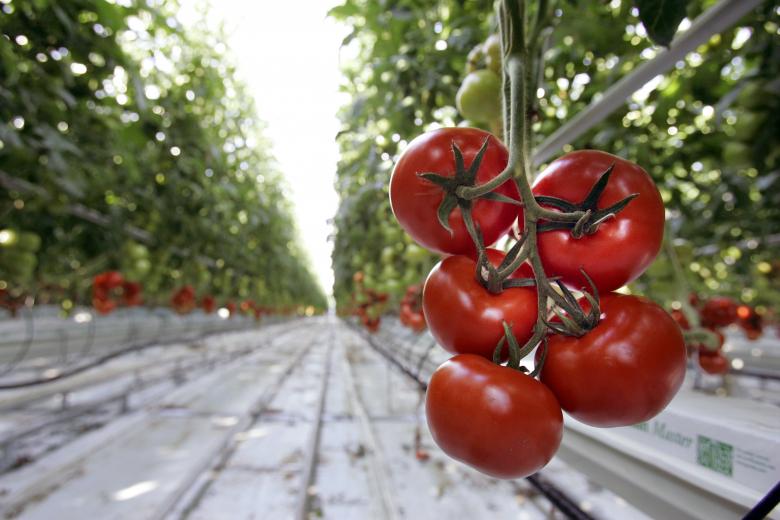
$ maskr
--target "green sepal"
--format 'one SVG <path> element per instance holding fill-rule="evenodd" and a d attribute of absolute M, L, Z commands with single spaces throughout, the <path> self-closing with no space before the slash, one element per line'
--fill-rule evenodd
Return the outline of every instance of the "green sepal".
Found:
<path fill-rule="evenodd" d="M 501 355 L 503 346 L 506 340 L 506 336 L 502 336 L 502 337 L 496 346 L 494 350 L 492 359 L 495 364 L 501 364 Z"/>
<path fill-rule="evenodd" d="M 546 337 L 545 337 L 542 343 L 539 348 L 543 348 L 539 363 L 536 364 L 533 371 L 528 375 L 531 377 L 537 377 L 541 372 L 545 363 L 548 352 L 548 341 Z"/>
<path fill-rule="evenodd" d="M 514 369 L 519 369 L 519 364 L 520 358 L 519 356 L 520 348 L 510 326 L 505 322 L 503 322 L 503 326 L 506 339 L 509 346 L 509 360 L 507 366 Z"/>
<path fill-rule="evenodd" d="M 466 174 L 465 180 L 469 185 L 473 185 L 476 180 L 477 174 L 483 158 L 486 152 L 489 142 L 489 136 L 484 140 L 483 144 L 478 152 L 475 156 L 473 161 Z M 458 166 L 462 165 L 462 154 L 461 157 L 461 162 Z M 457 153 L 460 153 L 459 149 Z M 457 155 L 456 158 L 457 161 Z"/>
<path fill-rule="evenodd" d="M 452 235 L 453 232 L 449 224 L 449 216 L 454 209 L 459 205 L 456 196 L 447 194 L 443 199 L 437 211 L 437 217 L 440 225 Z"/>
<path fill-rule="evenodd" d="M 567 212 L 573 212 L 578 209 L 576 205 L 568 201 L 556 197 L 548 196 L 543 196 L 535 196 L 537 203 L 546 205 L 554 207 L 562 211 Z"/>
<path fill-rule="evenodd" d="M 489 192 L 476 198 L 481 199 L 489 200 L 502 203 L 506 203 L 518 206 L 522 206 L 522 202 L 518 201 L 517 200 L 496 192 Z"/>
<path fill-rule="evenodd" d="M 580 205 L 580 209 L 589 209 L 596 210 L 596 206 L 603 192 L 606 187 L 615 165 L 614 162 L 600 177 L 596 183 L 595 183 L 586 197 Z"/>
<path fill-rule="evenodd" d="M 443 176 L 435 173 L 419 173 L 418 176 L 424 179 L 445 189 L 445 190 L 449 190 L 453 184 L 453 179 L 447 176 Z"/>

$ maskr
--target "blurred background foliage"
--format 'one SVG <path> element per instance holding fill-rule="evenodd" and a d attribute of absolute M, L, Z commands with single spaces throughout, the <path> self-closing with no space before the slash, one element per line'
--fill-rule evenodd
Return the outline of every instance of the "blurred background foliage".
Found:
<path fill-rule="evenodd" d="M 236 77 L 222 37 L 201 24 L 183 29 L 176 18 L 176 2 L 115 2 L 104 0 L 32 1 L 0 0 L 0 229 L 10 230 L 19 243 L 0 246 L 0 288 L 15 294 L 35 294 L 39 302 L 88 302 L 92 275 L 112 268 L 143 284 L 146 303 L 166 303 L 173 289 L 190 283 L 200 295 L 213 294 L 219 299 L 253 299 L 266 306 L 312 305 L 323 309 L 327 304 L 299 244 L 287 192 L 252 102 Z"/>
<path fill-rule="evenodd" d="M 656 78 L 626 101 L 625 106 L 560 152 L 586 148 L 601 149 L 637 162 L 653 176 L 667 205 L 670 234 L 691 288 L 704 294 L 728 294 L 753 305 L 776 307 L 780 300 L 780 228 L 780 152 L 779 9 L 769 0 L 727 31 L 714 36 L 663 77 Z M 455 94 L 466 73 L 467 54 L 496 30 L 491 1 L 432 2 L 348 0 L 331 11 L 331 15 L 355 28 L 344 42 L 344 89 L 352 101 L 341 110 L 342 129 L 337 138 L 342 152 L 336 185 L 342 202 L 335 220 L 334 252 L 335 296 L 342 309 L 349 305 L 355 271 L 364 271 L 366 286 L 400 297 L 406 284 L 422 281 L 437 258 L 412 244 L 393 219 L 386 190 L 395 159 L 410 139 L 431 128 L 465 124 L 455 107 Z M 649 40 L 630 1 L 613 0 L 609 2 L 558 2 L 553 32 L 545 55 L 546 63 L 538 94 L 538 117 L 534 125 L 537 144 L 598 97 L 605 89 L 662 50 Z M 630 288 L 666 303 L 684 297 L 673 277 L 669 259 L 662 252 L 654 266 Z M 681 30 L 715 1 L 692 0 Z"/>

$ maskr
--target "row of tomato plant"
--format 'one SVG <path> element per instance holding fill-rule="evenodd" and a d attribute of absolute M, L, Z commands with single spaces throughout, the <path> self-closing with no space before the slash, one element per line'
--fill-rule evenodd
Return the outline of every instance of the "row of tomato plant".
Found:
<path fill-rule="evenodd" d="M 146 305 L 169 305 L 172 292 L 186 286 L 224 302 L 252 300 L 265 307 L 313 306 L 321 310 L 328 305 L 298 242 L 286 188 L 251 102 L 232 65 L 221 35 L 200 22 L 185 30 L 176 17 L 178 3 L 121 2 L 76 0 L 67 2 L 41 1 L 0 3 L 0 287 L 9 306 L 31 301 L 59 304 L 66 310 L 92 302 L 93 276 L 115 270 L 141 287 Z"/>

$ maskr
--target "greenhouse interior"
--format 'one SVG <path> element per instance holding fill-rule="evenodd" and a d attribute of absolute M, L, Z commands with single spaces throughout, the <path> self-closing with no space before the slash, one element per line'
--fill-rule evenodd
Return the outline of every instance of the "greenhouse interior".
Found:
<path fill-rule="evenodd" d="M 241 0 L 0 0 L 0 517 L 7 520 L 487 519 L 669 520 L 780 519 L 780 7 L 772 0 L 314 0 L 302 3 Z"/>

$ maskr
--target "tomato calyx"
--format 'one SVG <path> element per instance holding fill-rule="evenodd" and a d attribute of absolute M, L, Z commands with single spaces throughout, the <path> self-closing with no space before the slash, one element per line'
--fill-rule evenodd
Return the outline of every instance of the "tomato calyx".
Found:
<path fill-rule="evenodd" d="M 484 142 L 468 168 L 466 167 L 463 155 L 457 144 L 453 141 L 451 146 L 455 162 L 455 176 L 446 176 L 434 173 L 419 173 L 418 176 L 440 187 L 446 193 L 437 211 L 437 217 L 441 226 L 451 234 L 454 234 L 449 224 L 449 215 L 459 206 L 464 214 L 464 220 L 473 239 L 474 238 L 473 221 L 469 224 L 470 218 L 466 220 L 466 213 L 470 213 L 472 200 L 458 196 L 458 188 L 465 186 L 469 187 L 474 186 L 479 168 L 489 143 L 489 136 Z M 490 192 L 477 197 L 484 199 L 505 203 L 520 205 L 519 201 L 495 192 Z"/>
<path fill-rule="evenodd" d="M 614 217 L 628 205 L 639 193 L 634 193 L 614 204 L 604 209 L 598 209 L 597 205 L 608 183 L 615 165 L 613 162 L 601 175 L 588 194 L 580 203 L 576 204 L 566 200 L 550 196 L 535 196 L 537 203 L 553 207 L 565 213 L 579 213 L 583 215 L 576 221 L 544 221 L 538 225 L 538 232 L 569 229 L 574 238 L 580 238 L 586 235 L 594 234 L 602 223 Z"/>
<path fill-rule="evenodd" d="M 518 240 L 506 254 L 497 268 L 490 262 L 478 228 L 475 233 L 477 249 L 479 253 L 477 260 L 476 279 L 490 294 L 500 294 L 504 289 L 535 286 L 537 281 L 533 278 L 510 278 L 528 258 L 529 250 L 523 247 L 528 237 L 527 233 L 522 234 Z"/>
<path fill-rule="evenodd" d="M 588 311 L 583 308 L 569 288 L 559 280 L 554 281 L 562 294 L 550 290 L 550 295 L 556 301 L 552 308 L 557 321 L 544 319 L 544 324 L 555 333 L 568 336 L 581 337 L 598 325 L 601 313 L 598 289 L 593 281 L 587 274 L 583 268 L 579 270 L 590 286 L 590 293 L 583 290 L 583 296 L 588 303 Z"/>
<path fill-rule="evenodd" d="M 510 325 L 505 321 L 503 323 L 504 335 L 498 343 L 493 353 L 492 359 L 495 364 L 501 364 L 503 356 L 503 348 L 506 343 L 508 350 L 508 358 L 506 366 L 519 371 L 532 377 L 537 377 L 541 371 L 547 355 L 547 337 L 543 338 L 541 346 L 541 356 L 533 371 L 529 372 L 527 368 L 520 365 L 520 361 L 532 352 L 537 346 L 537 342 L 531 341 L 520 347 Z"/>

